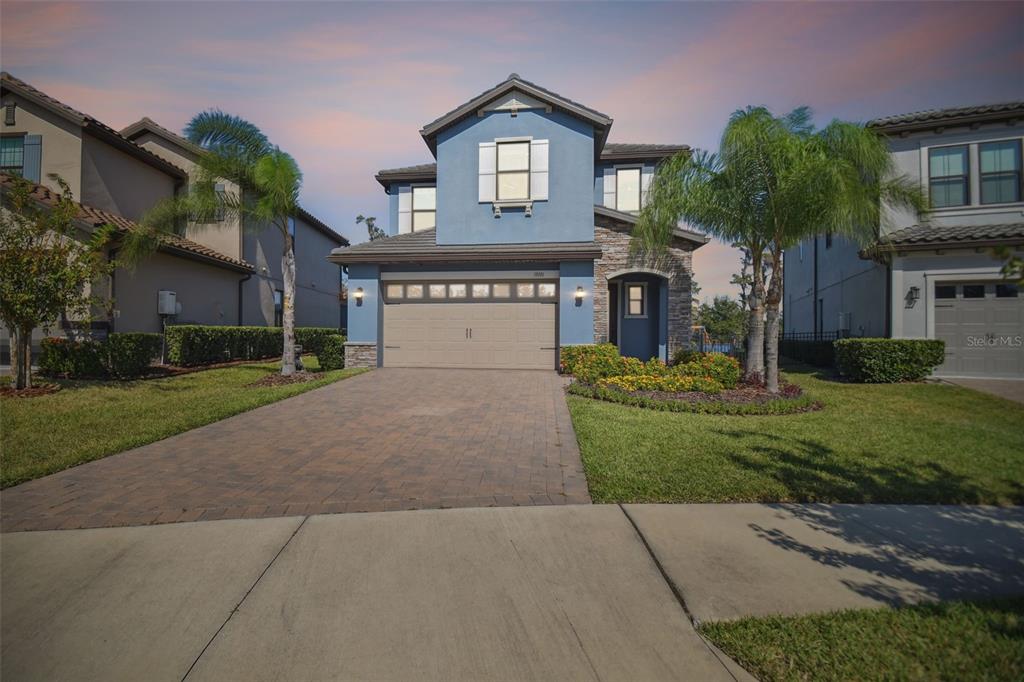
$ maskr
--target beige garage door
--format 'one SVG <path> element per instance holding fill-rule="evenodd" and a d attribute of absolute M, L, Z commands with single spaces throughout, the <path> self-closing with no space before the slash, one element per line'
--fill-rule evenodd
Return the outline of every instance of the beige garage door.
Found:
<path fill-rule="evenodd" d="M 945 341 L 946 361 L 937 369 L 936 374 L 948 376 L 1024 378 L 1024 299 L 1014 284 L 1003 282 L 951 282 L 935 284 L 935 337 Z"/>
<path fill-rule="evenodd" d="M 384 367 L 506 368 L 511 369 L 555 369 L 555 303 L 491 303 L 474 303 L 452 303 L 388 304 L 384 305 L 383 362 Z"/>

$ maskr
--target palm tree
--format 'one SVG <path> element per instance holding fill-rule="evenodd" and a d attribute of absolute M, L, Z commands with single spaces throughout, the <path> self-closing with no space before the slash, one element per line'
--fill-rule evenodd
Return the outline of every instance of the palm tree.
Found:
<path fill-rule="evenodd" d="M 198 225 L 215 224 L 217 215 L 237 216 L 245 230 L 261 231 L 273 225 L 280 233 L 284 244 L 281 263 L 284 286 L 282 318 L 284 342 L 281 374 L 287 376 L 295 373 L 294 344 L 295 262 L 293 240 L 288 221 L 297 213 L 302 174 L 293 158 L 272 144 L 257 126 L 241 118 L 216 110 L 209 110 L 196 115 L 185 128 L 186 137 L 202 149 L 187 193 L 158 202 L 142 219 L 143 230 L 130 236 L 122 256 L 135 261 L 153 251 L 161 233 L 177 232 L 185 222 L 190 221 Z M 239 188 L 237 193 L 216 191 L 216 183 L 226 180 Z"/>
<path fill-rule="evenodd" d="M 754 270 L 753 297 L 758 307 L 764 300 L 765 378 L 768 391 L 778 392 L 778 344 L 783 283 L 783 251 L 806 239 L 825 233 L 844 235 L 857 242 L 868 243 L 877 239 L 889 216 L 888 207 L 912 208 L 920 213 L 927 210 L 927 200 L 917 183 L 898 173 L 884 137 L 860 124 L 834 121 L 819 131 L 811 124 L 811 110 L 804 106 L 778 118 L 762 106 L 734 112 L 725 130 L 718 156 L 698 154 L 680 167 L 666 166 L 658 175 L 667 175 L 654 185 L 674 185 L 669 195 L 678 197 L 660 208 L 652 205 L 663 201 L 664 190 L 649 197 L 649 209 L 641 218 L 637 233 L 647 248 L 664 248 L 664 227 L 657 226 L 673 214 L 694 223 L 723 238 L 731 239 L 750 251 Z M 755 313 L 751 303 L 750 356 L 761 355 Z M 765 289 L 763 276 L 758 276 L 761 261 L 768 264 L 771 276 Z M 726 215 L 720 209 L 725 205 L 736 209 Z M 748 357 L 747 376 L 755 369 Z M 721 218 L 709 222 L 708 211 Z"/>

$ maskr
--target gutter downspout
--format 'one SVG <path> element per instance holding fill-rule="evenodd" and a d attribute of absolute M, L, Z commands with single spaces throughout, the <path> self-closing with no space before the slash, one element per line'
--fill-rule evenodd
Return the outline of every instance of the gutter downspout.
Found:
<path fill-rule="evenodd" d="M 250 280 L 252 276 L 251 271 L 238 281 L 237 310 L 237 326 L 243 326 L 243 287 L 244 283 Z"/>
<path fill-rule="evenodd" d="M 892 305 L 892 266 L 890 261 L 886 265 L 885 301 L 885 309 L 884 334 L 885 338 L 892 338 L 892 316 L 893 312 Z"/>

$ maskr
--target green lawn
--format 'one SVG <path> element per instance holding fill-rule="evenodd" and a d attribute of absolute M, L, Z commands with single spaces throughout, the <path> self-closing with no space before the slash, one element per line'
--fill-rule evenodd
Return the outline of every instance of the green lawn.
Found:
<path fill-rule="evenodd" d="M 1024 679 L 1024 597 L 986 602 L 933 604 L 895 609 L 854 610 L 802 617 L 751 618 L 733 622 L 702 625 L 701 632 L 763 682 L 816 680 L 909 681 L 1014 681 Z"/>
<path fill-rule="evenodd" d="M 139 446 L 325 385 L 364 371 L 359 369 L 346 369 L 327 372 L 315 380 L 304 383 L 272 387 L 251 388 L 246 385 L 279 370 L 279 363 L 260 363 L 198 372 L 162 379 L 126 382 L 61 382 L 65 388 L 57 393 L 31 398 L 7 398 L 0 403 L 0 431 L 2 435 L 2 462 L 0 466 L 0 485 L 6 487 Z M 309 369 L 318 370 L 316 358 L 303 358 Z"/>
<path fill-rule="evenodd" d="M 787 372 L 787 377 L 825 404 L 822 411 L 782 416 L 724 416 L 660 412 L 572 396 L 568 398 L 592 497 L 597 502 L 767 502 L 787 501 L 1024 504 L 1024 405 L 946 384 L 867 385 L 839 383 L 802 366 Z"/>

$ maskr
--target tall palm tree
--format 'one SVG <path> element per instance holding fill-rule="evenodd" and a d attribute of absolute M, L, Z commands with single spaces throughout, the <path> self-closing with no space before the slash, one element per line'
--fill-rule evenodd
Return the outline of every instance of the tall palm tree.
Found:
<path fill-rule="evenodd" d="M 302 174 L 293 158 L 272 144 L 257 126 L 239 117 L 216 110 L 209 110 L 196 115 L 185 128 L 186 137 L 202 149 L 187 193 L 158 202 L 142 219 L 143 230 L 131 236 L 122 256 L 136 261 L 153 250 L 161 233 L 176 232 L 187 220 L 199 225 L 216 224 L 217 215 L 237 216 L 244 230 L 261 231 L 271 226 L 280 232 L 283 242 L 281 266 L 284 285 L 282 318 L 284 342 L 281 374 L 287 376 L 295 373 L 294 347 L 295 260 L 293 240 L 288 221 L 297 213 Z M 226 180 L 240 189 L 236 192 L 216 192 L 216 184 Z"/>
<path fill-rule="evenodd" d="M 819 130 L 812 125 L 810 108 L 801 107 L 779 118 L 763 107 L 752 107 L 733 113 L 722 137 L 719 155 L 694 155 L 689 165 L 704 166 L 699 170 L 666 166 L 658 175 L 674 173 L 654 184 L 674 185 L 681 198 L 667 204 L 677 215 L 727 239 L 731 231 L 746 237 L 732 240 L 760 256 L 769 265 L 770 277 L 766 290 L 762 279 L 760 286 L 764 293 L 765 379 L 769 391 L 778 392 L 778 345 L 784 274 L 783 252 L 804 240 L 825 233 L 841 234 L 856 242 L 868 243 L 877 239 L 890 214 L 887 207 L 912 208 L 920 213 L 927 210 L 927 200 L 918 183 L 898 173 L 884 137 L 860 124 L 836 121 Z M 704 177 L 730 176 L 729 189 L 744 198 L 729 201 L 739 209 L 729 216 L 729 229 L 706 219 L 707 206 L 723 203 L 719 192 L 709 197 L 708 182 L 692 179 Z M 651 205 L 661 201 L 663 192 L 650 197 L 648 215 L 642 217 L 637 233 L 648 248 L 664 248 L 664 209 Z M 759 349 L 752 307 L 750 350 Z M 754 263 L 754 291 L 758 291 L 758 263 Z M 750 377 L 752 368 L 749 362 L 746 371 Z M 761 294 L 754 294 L 759 305 Z"/>

